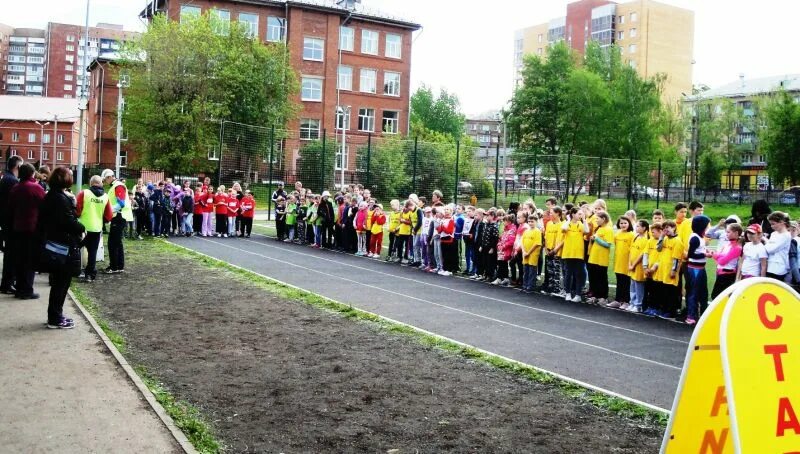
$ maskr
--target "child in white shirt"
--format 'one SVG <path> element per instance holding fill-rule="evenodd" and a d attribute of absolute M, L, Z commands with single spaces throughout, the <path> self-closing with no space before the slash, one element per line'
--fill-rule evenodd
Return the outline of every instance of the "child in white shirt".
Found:
<path fill-rule="evenodd" d="M 739 268 L 737 274 L 737 281 L 743 279 L 754 277 L 762 277 L 766 276 L 768 254 L 765 246 L 762 242 L 762 233 L 761 226 L 757 224 L 753 224 L 748 227 L 746 231 L 746 236 L 748 241 L 743 248 L 743 258 L 739 263 Z"/>

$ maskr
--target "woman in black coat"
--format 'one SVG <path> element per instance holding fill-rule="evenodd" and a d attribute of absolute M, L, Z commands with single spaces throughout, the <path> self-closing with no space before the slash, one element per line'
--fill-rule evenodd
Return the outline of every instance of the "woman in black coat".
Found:
<path fill-rule="evenodd" d="M 58 167 L 52 173 L 48 181 L 50 189 L 44 199 L 40 209 L 39 228 L 44 242 L 50 241 L 75 247 L 80 241 L 85 229 L 83 225 L 79 223 L 75 215 L 75 207 L 74 196 L 67 191 L 73 184 L 72 171 L 65 167 Z M 74 327 L 74 321 L 63 316 L 63 305 L 73 276 L 69 270 L 50 270 L 50 277 L 51 288 L 49 298 L 47 327 L 53 329 L 69 329 Z"/>

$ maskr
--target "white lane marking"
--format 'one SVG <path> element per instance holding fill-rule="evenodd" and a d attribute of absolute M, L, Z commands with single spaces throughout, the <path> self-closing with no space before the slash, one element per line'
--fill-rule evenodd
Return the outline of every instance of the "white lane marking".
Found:
<path fill-rule="evenodd" d="M 549 370 L 513 359 L 455 340 L 391 318 L 362 309 L 357 309 L 360 311 L 383 320 L 410 328 L 430 336 L 460 345 L 460 346 L 472 348 L 478 351 L 522 366 L 529 367 L 553 376 L 557 378 L 574 384 L 637 404 L 653 410 L 668 414 L 668 410 L 622 394 L 575 379 Z M 263 278 L 296 290 L 308 293 L 312 293 L 324 299 L 341 305 L 353 307 L 351 303 L 343 303 L 337 300 L 308 290 L 286 282 L 228 262 L 229 266 L 254 274 Z M 173 245 L 208 258 L 214 260 L 220 261 L 220 259 L 176 243 L 170 242 Z"/>
<path fill-rule="evenodd" d="M 298 251 L 291 251 L 292 253 L 330 262 L 341 265 L 390 277 L 445 290 L 492 301 L 552 315 L 560 316 L 566 318 L 628 332 L 684 345 L 688 345 L 687 341 L 659 335 L 589 319 L 549 310 L 530 306 L 489 296 L 483 295 L 426 282 L 422 282 L 415 279 L 401 276 L 351 264 L 345 263 L 319 256 Z M 244 240 L 270 248 L 286 251 L 290 250 L 282 248 L 251 240 L 246 239 Z M 255 234 L 268 239 L 274 239 L 263 235 Z"/>
<path fill-rule="evenodd" d="M 322 271 L 308 268 L 302 265 L 297 264 L 232 246 L 205 238 L 200 238 L 206 241 L 228 248 L 276 262 L 303 269 L 305 271 L 324 275 L 330 279 L 337 279 L 399 296 L 405 298 L 436 306 L 500 324 L 543 335 L 602 351 L 674 370 L 682 370 L 682 368 L 646 358 L 621 352 L 608 348 L 577 340 L 505 321 L 446 305 L 404 294 L 339 276 L 331 276 Z"/>

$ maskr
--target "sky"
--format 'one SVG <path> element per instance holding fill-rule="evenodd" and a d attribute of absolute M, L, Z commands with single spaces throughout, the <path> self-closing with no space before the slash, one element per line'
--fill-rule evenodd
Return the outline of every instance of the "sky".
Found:
<path fill-rule="evenodd" d="M 444 88 L 459 96 L 463 111 L 469 116 L 504 107 L 511 95 L 513 72 L 513 53 L 514 31 L 565 15 L 567 0 L 494 0 L 487 2 L 472 0 L 362 0 L 364 6 L 414 20 L 424 27 L 414 34 L 411 85 L 412 91 L 424 83 L 437 89 Z M 694 83 L 714 87 L 738 80 L 741 72 L 748 78 L 800 73 L 800 54 L 792 49 L 796 41 L 797 19 L 800 15 L 800 0 L 661 0 L 661 2 L 693 10 L 695 14 Z M 0 22 L 17 27 L 44 27 L 48 21 L 79 24 L 84 24 L 86 0 L 26 0 L 12 8 L 3 8 Z M 90 26 L 100 22 L 123 24 L 129 30 L 143 30 L 143 25 L 137 16 L 146 4 L 146 0 L 91 0 Z"/>

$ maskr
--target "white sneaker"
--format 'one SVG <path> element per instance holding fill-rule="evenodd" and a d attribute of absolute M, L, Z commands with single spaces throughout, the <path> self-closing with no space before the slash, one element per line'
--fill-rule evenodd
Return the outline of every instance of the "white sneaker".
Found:
<path fill-rule="evenodd" d="M 575 295 L 572 299 L 571 301 L 573 302 L 580 303 L 581 301 L 581 297 L 579 295 Z"/>
<path fill-rule="evenodd" d="M 446 271 L 444 272 L 446 276 L 452 276 L 453 273 L 448 271 Z"/>
<path fill-rule="evenodd" d="M 572 299 L 572 295 L 568 293 L 563 293 L 559 296 L 562 297 L 567 301 L 571 301 Z"/>
<path fill-rule="evenodd" d="M 446 276 L 446 271 L 442 270 L 440 270 L 436 273 L 439 275 Z"/>
<path fill-rule="evenodd" d="M 641 308 L 636 306 L 631 305 L 626 309 L 628 312 L 637 313 L 641 313 Z"/>
<path fill-rule="evenodd" d="M 491 282 L 491 285 L 495 285 L 495 286 L 499 285 L 502 281 L 502 280 L 498 278 Z"/>
<path fill-rule="evenodd" d="M 506 278 L 501 281 L 499 285 L 504 286 L 508 286 L 510 282 L 509 279 Z"/>

